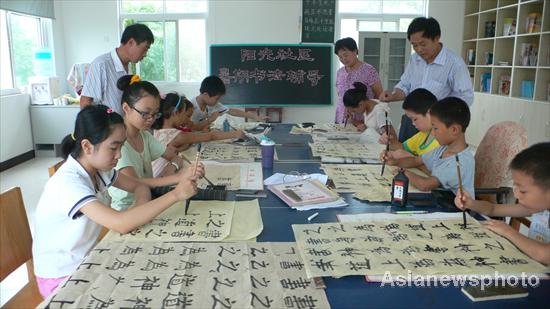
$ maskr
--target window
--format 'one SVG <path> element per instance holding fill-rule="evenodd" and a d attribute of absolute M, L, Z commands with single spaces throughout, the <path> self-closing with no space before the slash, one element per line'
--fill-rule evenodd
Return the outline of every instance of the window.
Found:
<path fill-rule="evenodd" d="M 36 52 L 43 48 L 47 48 L 51 51 L 52 43 L 52 37 L 51 33 L 52 26 L 51 19 L 19 14 L 0 10 L 0 26 L 1 30 L 0 54 L 1 64 L 0 89 L 19 88 L 28 84 L 29 77 L 35 75 L 34 60 L 35 51 Z M 52 60 L 51 66 L 53 66 Z"/>
<path fill-rule="evenodd" d="M 427 15 L 427 0 L 370 0 L 366 1 L 354 0 L 338 0 L 338 7 L 339 15 L 341 22 L 340 37 L 351 37 L 358 41 L 358 32 L 363 31 L 377 31 L 400 32 L 406 32 L 409 24 L 415 17 Z"/>
<path fill-rule="evenodd" d="M 133 66 L 133 70 L 147 80 L 161 81 L 200 82 L 206 74 L 206 34 L 207 0 L 151 0 L 147 1 L 119 0 L 120 10 L 119 18 L 122 28 L 134 23 L 143 23 L 151 29 L 155 38 L 155 42 L 150 48 L 146 57 L 138 64 Z"/>

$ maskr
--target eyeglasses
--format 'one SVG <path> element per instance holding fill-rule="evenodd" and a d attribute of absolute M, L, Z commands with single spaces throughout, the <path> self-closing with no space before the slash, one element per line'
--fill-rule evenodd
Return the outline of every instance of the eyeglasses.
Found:
<path fill-rule="evenodd" d="M 135 111 L 139 113 L 144 120 L 154 119 L 154 120 L 158 119 L 162 117 L 162 113 L 160 112 L 155 113 L 153 114 L 145 112 L 139 110 L 133 106 L 130 107 L 135 110 Z"/>

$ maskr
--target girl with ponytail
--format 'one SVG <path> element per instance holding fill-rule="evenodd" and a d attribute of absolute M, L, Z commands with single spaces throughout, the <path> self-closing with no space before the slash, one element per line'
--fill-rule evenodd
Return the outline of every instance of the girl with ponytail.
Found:
<path fill-rule="evenodd" d="M 354 87 L 346 91 L 343 97 L 343 102 L 346 109 L 347 117 L 352 118 L 351 122 L 359 131 L 364 131 L 368 128 L 374 129 L 378 134 L 382 134 L 386 132 L 386 125 L 388 126 L 387 130 L 395 137 L 395 131 L 388 116 L 387 123 L 386 120 L 386 112 L 389 116 L 390 110 L 389 104 L 372 100 L 367 96 L 368 87 L 360 82 L 354 82 Z M 364 120 L 354 120 L 353 115 L 358 113 L 366 115 L 365 116 Z"/>
<path fill-rule="evenodd" d="M 201 132 L 182 132 L 177 128 L 182 127 L 192 128 L 193 124 L 191 120 L 194 110 L 193 104 L 182 95 L 181 96 L 176 93 L 168 93 L 161 101 L 161 110 L 162 116 L 153 124 L 154 132 L 154 137 L 169 148 L 173 148 L 178 152 L 185 150 L 193 144 L 215 140 L 220 140 L 236 138 L 244 138 L 245 134 L 242 130 L 236 130 L 228 132 L 215 131 Z M 153 173 L 155 177 L 160 177 L 173 172 L 170 168 L 176 168 L 170 162 L 163 158 L 153 161 Z"/>
<path fill-rule="evenodd" d="M 95 245 L 102 226 L 119 233 L 126 233 L 148 222 L 175 203 L 189 198 L 196 193 L 196 179 L 205 173 L 203 167 L 198 165 L 197 176 L 186 174 L 179 175 L 176 188 L 160 198 L 150 201 L 150 191 L 149 187 L 114 169 L 121 155 L 121 148 L 126 139 L 126 129 L 122 117 L 104 105 L 90 105 L 81 110 L 77 116 L 74 131 L 65 137 L 62 143 L 62 150 L 66 161 L 47 182 L 36 209 L 35 229 L 33 235 L 33 248 L 34 270 L 40 292 L 45 299 L 68 275 L 72 274 L 88 253 Z M 144 202 L 128 210 L 119 212 L 111 208 L 110 197 L 107 191 L 111 186 L 133 193 L 138 201 Z"/>
<path fill-rule="evenodd" d="M 122 109 L 124 113 L 124 122 L 126 126 L 126 140 L 122 147 L 121 156 L 116 168 L 119 172 L 149 186 L 151 188 L 170 186 L 177 184 L 184 173 L 191 173 L 190 168 L 182 169 L 176 174 L 173 169 L 166 177 L 155 178 L 153 173 L 152 162 L 161 157 L 179 167 L 183 166 L 183 161 L 172 147 L 167 147 L 155 139 L 149 131 L 156 120 L 162 117 L 160 110 L 160 97 L 158 89 L 150 82 L 141 80 L 138 75 L 126 75 L 119 79 L 117 85 L 122 92 Z M 141 202 L 131 193 L 117 188 L 110 188 L 109 192 L 113 199 L 111 207 L 118 210 L 123 210 Z"/>

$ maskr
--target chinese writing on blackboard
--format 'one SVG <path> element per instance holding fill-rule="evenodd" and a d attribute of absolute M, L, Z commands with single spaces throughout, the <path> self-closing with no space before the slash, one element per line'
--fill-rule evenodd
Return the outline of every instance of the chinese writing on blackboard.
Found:
<path fill-rule="evenodd" d="M 334 36 L 335 5 L 335 0 L 303 0 L 302 21 L 302 42 L 333 42 Z"/>

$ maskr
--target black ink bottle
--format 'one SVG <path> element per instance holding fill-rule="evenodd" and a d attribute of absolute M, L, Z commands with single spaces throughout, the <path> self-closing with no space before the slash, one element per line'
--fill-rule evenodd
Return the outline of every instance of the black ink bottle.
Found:
<path fill-rule="evenodd" d="M 392 181 L 391 204 L 393 206 L 398 206 L 402 207 L 406 206 L 408 197 L 408 193 L 409 181 L 408 177 L 404 174 L 404 169 L 400 168 L 398 174 L 394 177 Z"/>

